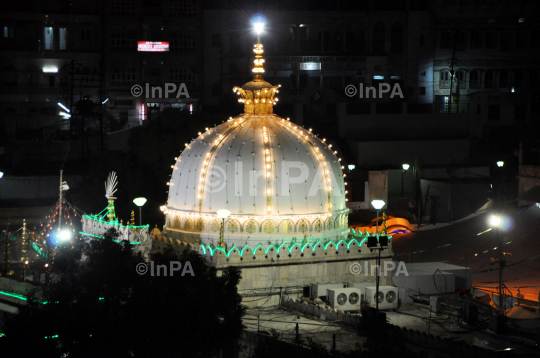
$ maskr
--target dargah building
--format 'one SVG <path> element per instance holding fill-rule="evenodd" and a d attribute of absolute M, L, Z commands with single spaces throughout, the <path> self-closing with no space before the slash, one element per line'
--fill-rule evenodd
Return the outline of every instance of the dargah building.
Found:
<path fill-rule="evenodd" d="M 244 108 L 243 113 L 201 133 L 193 142 L 188 142 L 175 163 L 169 185 L 168 203 L 161 207 L 167 217 L 163 233 L 173 244 L 195 249 L 220 271 L 230 265 L 241 267 L 243 278 L 239 287 L 240 292 L 248 296 L 275 294 L 275 298 L 284 293 L 302 293 L 302 288 L 314 283 L 336 283 L 346 281 L 373 281 L 374 277 L 365 274 L 353 275 L 349 267 L 354 262 L 374 264 L 377 254 L 368 249 L 365 237 L 353 237 L 349 234 L 346 202 L 347 184 L 340 156 L 325 139 L 317 136 L 312 131 L 274 113 L 274 107 L 278 102 L 280 85 L 274 86 L 263 79 L 264 70 L 263 45 L 257 42 L 253 50 L 255 55 L 252 81 L 233 89 Z M 391 248 L 382 252 L 382 260 L 391 258 Z"/>

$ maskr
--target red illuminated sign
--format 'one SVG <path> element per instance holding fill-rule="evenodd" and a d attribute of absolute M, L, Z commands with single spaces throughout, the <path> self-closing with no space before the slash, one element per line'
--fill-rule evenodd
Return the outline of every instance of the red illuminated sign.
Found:
<path fill-rule="evenodd" d="M 158 42 L 142 41 L 138 41 L 138 51 L 143 52 L 165 52 L 169 51 L 169 42 Z"/>

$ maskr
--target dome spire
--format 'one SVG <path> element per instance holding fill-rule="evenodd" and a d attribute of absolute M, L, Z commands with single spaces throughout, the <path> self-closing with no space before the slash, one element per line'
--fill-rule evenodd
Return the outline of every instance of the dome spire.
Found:
<path fill-rule="evenodd" d="M 273 113 L 273 105 L 277 103 L 278 99 L 274 95 L 279 92 L 278 89 L 282 85 L 274 86 L 263 79 L 264 67 L 264 60 L 262 55 L 264 51 L 263 46 L 260 41 L 260 35 L 266 23 L 266 19 L 263 15 L 258 13 L 251 17 L 251 22 L 257 35 L 257 42 L 254 46 L 253 50 L 255 54 L 254 65 L 252 71 L 254 74 L 253 80 L 245 84 L 241 87 L 234 87 L 232 91 L 242 96 L 237 102 L 244 103 L 244 113 L 259 115 Z"/>

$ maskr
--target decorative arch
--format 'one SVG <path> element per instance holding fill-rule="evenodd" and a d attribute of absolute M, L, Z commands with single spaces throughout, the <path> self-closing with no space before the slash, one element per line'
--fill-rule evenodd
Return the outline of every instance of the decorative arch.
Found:
<path fill-rule="evenodd" d="M 215 232 L 219 232 L 222 224 L 222 221 L 218 219 L 213 219 L 210 224 L 210 231 Z"/>
<path fill-rule="evenodd" d="M 193 224 L 191 220 L 192 219 L 186 218 L 185 222 L 184 223 L 184 230 L 189 231 L 191 231 L 193 228 Z"/>
<path fill-rule="evenodd" d="M 235 219 L 231 220 L 227 223 L 227 231 L 231 233 L 239 232 L 240 226 L 239 222 Z"/>
<path fill-rule="evenodd" d="M 195 225 L 194 227 L 195 231 L 200 232 L 204 230 L 205 230 L 205 222 L 203 218 L 199 218 L 195 221 Z"/>
<path fill-rule="evenodd" d="M 319 219 L 316 219 L 313 223 L 312 228 L 313 226 L 313 231 L 316 232 L 320 233 L 321 232 L 324 230 L 324 226 L 323 222 Z"/>
<path fill-rule="evenodd" d="M 338 229 L 341 228 L 341 217 L 339 214 L 334 220 L 334 228 Z"/>
<path fill-rule="evenodd" d="M 258 223 L 254 220 L 248 220 L 245 224 L 244 222 L 243 231 L 250 234 L 252 234 L 258 231 Z"/>
<path fill-rule="evenodd" d="M 294 231 L 294 223 L 290 220 L 284 220 L 280 223 L 279 228 L 279 232 L 282 233 L 288 234 L 289 233 L 293 233 Z"/>
<path fill-rule="evenodd" d="M 328 217 L 330 218 L 327 218 L 326 223 L 326 230 L 330 230 L 334 229 L 333 221 L 332 217 Z"/>
<path fill-rule="evenodd" d="M 262 231 L 267 234 L 271 234 L 276 232 L 276 223 L 272 220 L 268 220 L 262 223 Z"/>
<path fill-rule="evenodd" d="M 300 233 L 304 233 L 309 232 L 310 228 L 309 222 L 305 219 L 300 219 L 302 220 L 299 220 L 297 225 L 297 229 L 296 231 Z"/>
<path fill-rule="evenodd" d="M 176 216 L 173 216 L 172 225 L 173 228 L 177 229 L 181 229 L 181 223 L 180 219 L 178 215 L 174 215 Z"/>

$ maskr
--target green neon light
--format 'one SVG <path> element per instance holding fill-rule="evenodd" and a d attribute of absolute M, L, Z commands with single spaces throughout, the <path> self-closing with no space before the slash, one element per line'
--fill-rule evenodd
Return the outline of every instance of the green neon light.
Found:
<path fill-rule="evenodd" d="M 87 233 L 80 231 L 79 234 L 87 236 L 91 236 L 97 238 L 105 239 L 105 237 L 93 234 Z M 128 244 L 134 245 L 143 243 L 139 241 L 140 242 L 131 242 Z M 122 241 L 113 239 L 112 241 L 120 243 L 124 242 Z"/>
<path fill-rule="evenodd" d="M 24 296 L 19 294 L 13 293 L 2 291 L 0 291 L 0 294 L 7 296 L 16 298 L 22 300 L 26 301 L 27 299 L 28 298 Z"/>
<path fill-rule="evenodd" d="M 5 337 L 6 335 L 2 333 L 0 333 L 0 337 Z"/>
<path fill-rule="evenodd" d="M 55 335 L 51 336 L 47 336 L 43 337 L 46 339 L 50 339 L 57 338 L 60 336 L 58 335 Z"/>
<path fill-rule="evenodd" d="M 43 252 L 35 242 L 33 244 L 32 242 L 32 247 L 37 253 L 38 251 L 38 254 L 45 258 L 47 258 L 47 254 Z"/>
<path fill-rule="evenodd" d="M 98 218 L 96 215 L 92 216 L 88 215 L 84 215 L 84 217 L 88 218 L 88 219 L 108 224 L 125 228 L 137 228 L 135 229 L 142 228 L 149 228 L 149 224 L 147 225 L 138 226 L 136 225 L 123 225 L 119 223 L 116 221 L 110 222 L 112 221 L 107 221 L 103 220 L 103 218 L 108 212 L 101 218 Z"/>
<path fill-rule="evenodd" d="M 345 239 L 340 239 L 337 243 L 330 240 L 325 244 L 319 240 L 313 244 L 308 242 L 303 244 L 295 243 L 289 247 L 284 243 L 283 243 L 277 247 L 271 244 L 266 248 L 261 244 L 257 245 L 254 250 L 251 246 L 247 245 L 240 249 L 234 246 L 227 251 L 222 247 L 217 247 L 213 248 L 209 245 L 200 244 L 199 246 L 203 251 L 204 255 L 206 255 L 208 251 L 212 257 L 217 250 L 221 250 L 228 258 L 234 250 L 238 250 L 239 256 L 243 256 L 245 250 L 249 248 L 254 256 L 260 247 L 262 247 L 266 256 L 271 248 L 275 248 L 278 255 L 284 245 L 290 254 L 295 246 L 300 247 L 302 254 L 308 245 L 312 250 L 313 253 L 319 245 L 323 245 L 324 251 L 327 251 L 329 245 L 334 245 L 336 252 L 341 244 L 341 243 L 345 244 L 348 251 L 353 242 L 357 242 L 356 243 L 360 249 L 368 237 L 360 238 L 362 237 L 354 238 L 354 237 L 347 242 Z M 389 240 L 391 240 L 392 236 L 388 236 Z"/>

